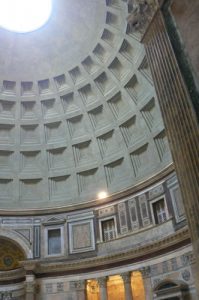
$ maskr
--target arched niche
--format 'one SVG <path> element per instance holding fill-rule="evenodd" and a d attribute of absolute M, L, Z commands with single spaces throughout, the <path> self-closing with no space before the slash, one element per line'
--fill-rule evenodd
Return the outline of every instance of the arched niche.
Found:
<path fill-rule="evenodd" d="M 6 229 L 2 228 L 4 229 L 0 229 L 0 239 L 3 239 L 8 240 L 21 249 L 24 254 L 25 259 L 32 258 L 31 243 L 21 235 L 16 232 L 15 232 L 11 230 Z"/>
<path fill-rule="evenodd" d="M 3 237 L 0 237 L 0 271 L 8 271 L 16 269 L 20 267 L 20 266 L 19 262 L 25 260 L 26 257 L 24 252 L 23 250 L 18 244 L 11 240 Z"/>

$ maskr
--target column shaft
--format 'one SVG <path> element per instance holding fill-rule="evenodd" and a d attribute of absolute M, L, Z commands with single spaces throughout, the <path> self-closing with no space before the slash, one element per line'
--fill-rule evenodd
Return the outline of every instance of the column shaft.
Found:
<path fill-rule="evenodd" d="M 199 295 L 199 217 L 199 165 L 199 133 L 197 120 L 188 91 L 180 71 L 166 28 L 161 11 L 159 10 L 153 19 L 144 35 L 143 42 L 145 46 L 147 57 L 152 74 L 162 114 L 170 144 L 172 154 L 180 186 L 191 237 L 197 265 L 197 272 L 195 282 Z"/>
<path fill-rule="evenodd" d="M 98 278 L 97 280 L 99 285 L 100 295 L 100 300 L 107 300 L 107 278 L 105 277 L 101 277 L 103 278 Z"/>
<path fill-rule="evenodd" d="M 125 300 L 132 300 L 133 298 L 132 290 L 131 285 L 131 272 L 127 272 L 122 274 L 121 275 L 121 276 L 123 280 L 125 292 Z"/>

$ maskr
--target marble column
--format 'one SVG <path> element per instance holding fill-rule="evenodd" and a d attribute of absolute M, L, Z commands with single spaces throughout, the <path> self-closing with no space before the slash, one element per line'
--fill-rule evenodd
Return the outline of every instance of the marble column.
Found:
<path fill-rule="evenodd" d="M 133 298 L 132 290 L 131 285 L 131 272 L 124 272 L 126 273 L 122 273 L 121 276 L 123 280 L 125 292 L 125 300 L 132 300 Z"/>
<path fill-rule="evenodd" d="M 145 293 L 145 300 L 152 300 L 153 298 L 153 294 L 152 290 L 153 290 L 152 288 L 150 274 L 151 274 L 150 272 L 150 268 L 148 265 L 147 267 L 143 267 L 143 268 L 139 270 L 141 272 L 142 276 L 143 282 Z"/>
<path fill-rule="evenodd" d="M 152 74 L 164 122 L 166 127 L 173 159 L 180 187 L 183 200 L 191 238 L 196 261 L 195 285 L 199 295 L 199 217 L 199 174 L 198 170 L 199 162 L 199 128 L 195 112 L 191 101 L 191 97 L 184 80 L 173 48 L 167 30 L 161 9 L 156 14 L 149 26 L 142 41 L 145 46 L 147 57 Z"/>
<path fill-rule="evenodd" d="M 98 284 L 99 284 L 100 296 L 100 300 L 107 300 L 107 277 L 100 277 L 102 278 L 97 278 Z"/>
<path fill-rule="evenodd" d="M 77 297 L 78 300 L 86 300 L 86 281 L 84 280 L 80 280 L 76 282 L 75 281 L 75 286 Z"/>

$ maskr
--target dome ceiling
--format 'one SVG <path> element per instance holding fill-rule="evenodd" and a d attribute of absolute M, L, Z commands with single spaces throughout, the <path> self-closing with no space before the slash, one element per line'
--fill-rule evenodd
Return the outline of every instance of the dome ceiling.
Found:
<path fill-rule="evenodd" d="M 0 207 L 5 209 L 38 208 L 66 206 L 87 202 L 96 199 L 98 191 L 104 190 L 111 194 L 133 186 L 159 172 L 171 162 L 166 136 L 143 46 L 139 42 L 139 36 L 131 32 L 127 26 L 126 20 L 128 9 L 126 2 L 118 0 L 85 0 L 83 6 L 80 0 L 54 1 L 53 15 L 47 24 L 37 31 L 26 34 L 17 34 L 0 29 L 0 143 Z"/>

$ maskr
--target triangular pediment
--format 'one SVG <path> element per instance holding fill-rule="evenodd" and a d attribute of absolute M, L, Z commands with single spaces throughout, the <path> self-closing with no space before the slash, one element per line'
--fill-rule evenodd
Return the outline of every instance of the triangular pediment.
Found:
<path fill-rule="evenodd" d="M 66 219 L 64 218 L 52 217 L 48 219 L 44 222 L 43 221 L 43 225 L 47 226 L 50 225 L 58 224 L 62 224 L 66 222 Z"/>

